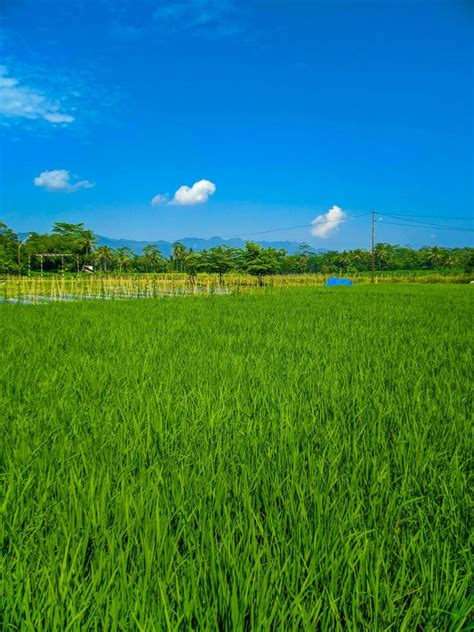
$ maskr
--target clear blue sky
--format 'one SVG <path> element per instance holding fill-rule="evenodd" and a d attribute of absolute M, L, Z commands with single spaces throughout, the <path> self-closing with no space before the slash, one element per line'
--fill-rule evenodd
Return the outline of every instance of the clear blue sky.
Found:
<path fill-rule="evenodd" d="M 374 209 L 390 213 L 440 216 L 435 224 L 469 227 L 473 210 L 473 4 L 460 0 L 392 1 L 200 0 L 4 0 L 1 34 L 0 109 L 2 125 L 1 202 L 0 217 L 16 230 L 47 230 L 54 221 L 83 221 L 101 235 L 151 240 L 235 235 L 305 224 L 337 205 L 350 215 Z M 344 223 L 324 237 L 312 236 L 308 227 L 265 235 L 265 239 L 291 239 L 329 248 L 366 247 L 369 241 L 368 220 L 364 218 Z M 461 245 L 472 243 L 470 233 L 384 225 L 386 218 L 377 227 L 378 239 L 395 243 Z M 186 204 L 150 203 L 155 195 L 168 193 L 172 202 L 176 190 L 204 179 L 216 185 L 215 193 L 205 188 L 203 198 L 193 197 L 197 190 L 185 193 Z"/>

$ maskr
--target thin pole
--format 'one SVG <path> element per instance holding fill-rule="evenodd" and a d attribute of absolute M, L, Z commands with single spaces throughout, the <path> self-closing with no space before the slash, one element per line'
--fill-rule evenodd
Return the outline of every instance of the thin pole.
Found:
<path fill-rule="evenodd" d="M 375 242 L 375 228 L 374 211 L 371 211 L 371 283 L 374 284 L 375 282 L 375 278 L 374 274 L 375 270 L 375 254 L 374 250 Z"/>

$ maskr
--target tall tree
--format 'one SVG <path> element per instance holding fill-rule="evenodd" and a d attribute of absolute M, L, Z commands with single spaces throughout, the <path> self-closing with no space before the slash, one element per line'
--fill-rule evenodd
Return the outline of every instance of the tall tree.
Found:
<path fill-rule="evenodd" d="M 202 269 L 203 264 L 203 260 L 199 254 L 194 252 L 191 248 L 184 256 L 184 268 L 188 275 L 192 286 L 195 283 L 198 272 Z"/>
<path fill-rule="evenodd" d="M 148 271 L 148 266 L 150 266 L 153 272 L 156 272 L 157 268 L 161 268 L 165 265 L 165 261 L 159 249 L 155 245 L 151 244 L 144 247 L 142 251 L 145 262 L 146 268 Z"/>
<path fill-rule="evenodd" d="M 10 228 L 4 222 L 0 221 L 0 272 L 5 273 L 16 271 L 17 265 L 17 257 L 19 245 L 18 235 Z"/>
<path fill-rule="evenodd" d="M 79 254 L 84 254 L 86 258 L 90 255 L 96 243 L 97 239 L 92 230 L 84 229 L 81 234 L 78 240 L 82 252 Z"/>
<path fill-rule="evenodd" d="M 254 242 L 248 241 L 243 252 L 243 258 L 245 270 L 250 274 L 257 277 L 259 286 L 263 285 L 265 276 L 274 274 L 279 270 L 280 264 L 280 254 L 273 248 L 269 248 L 265 249 Z"/>
<path fill-rule="evenodd" d="M 115 257 L 118 264 L 120 272 L 121 272 L 128 267 L 134 256 L 133 252 L 130 248 L 126 247 L 119 247 L 115 252 Z"/>
<path fill-rule="evenodd" d="M 427 259 L 434 268 L 442 267 L 445 263 L 447 259 L 448 254 L 446 249 L 441 248 L 437 246 L 432 246 L 427 253 Z"/>
<path fill-rule="evenodd" d="M 109 247 L 105 245 L 97 248 L 94 252 L 94 260 L 98 262 L 102 270 L 106 272 L 107 270 L 107 264 L 109 267 L 113 260 L 114 250 Z"/>
<path fill-rule="evenodd" d="M 375 259 L 377 266 L 378 270 L 390 269 L 393 264 L 396 251 L 397 247 L 387 243 L 380 242 L 375 245 Z"/>
<path fill-rule="evenodd" d="M 71 223 L 59 222 L 55 222 L 52 229 L 52 233 L 67 237 L 72 236 L 76 237 L 81 235 L 84 230 L 84 223 L 76 223 L 78 224 Z"/>
<path fill-rule="evenodd" d="M 177 263 L 176 269 L 181 272 L 184 270 L 184 263 L 187 251 L 185 246 L 179 242 L 174 242 L 172 249 L 172 255 L 173 261 Z"/>
<path fill-rule="evenodd" d="M 234 268 L 234 249 L 224 245 L 220 245 L 209 250 L 206 254 L 206 262 L 209 270 L 218 274 L 219 276 L 219 282 L 221 286 L 223 282 L 223 275 L 225 274 Z"/>

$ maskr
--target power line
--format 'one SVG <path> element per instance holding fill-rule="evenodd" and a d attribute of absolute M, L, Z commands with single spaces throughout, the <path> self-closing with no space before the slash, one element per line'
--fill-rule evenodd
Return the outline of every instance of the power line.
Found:
<path fill-rule="evenodd" d="M 392 217 L 396 219 L 402 219 L 410 224 L 405 224 L 394 222 L 383 222 L 383 224 L 401 226 L 411 228 L 431 228 L 440 230 L 444 230 L 460 232 L 474 232 L 474 229 L 455 227 L 427 222 L 421 222 L 416 219 L 410 219 L 427 217 L 436 218 L 441 218 L 441 216 L 424 216 L 412 214 L 393 214 L 380 212 L 375 214 L 385 217 Z M 323 225 L 331 223 L 337 223 L 341 224 L 347 221 L 370 215 L 372 212 L 365 212 L 359 214 L 341 219 L 326 220 L 317 222 L 313 222 L 301 225 L 250 232 L 237 235 L 227 236 L 221 237 L 224 239 L 241 239 L 247 237 L 287 231 Z M 473 218 L 463 217 L 453 217 L 448 219 L 466 220 L 470 220 Z"/>
<path fill-rule="evenodd" d="M 427 215 L 405 214 L 400 214 L 382 213 L 382 212 L 378 214 L 385 215 L 390 215 L 390 216 L 407 218 L 411 217 L 422 218 L 428 218 L 448 220 L 465 220 L 472 221 L 474 220 L 473 216 L 468 217 L 452 216 L 448 217 L 444 216 L 432 215 Z"/>
<path fill-rule="evenodd" d="M 312 222 L 308 224 L 290 227 L 273 229 L 261 231 L 239 234 L 241 235 L 227 236 L 223 236 L 222 239 L 236 239 L 249 236 L 272 233 L 275 232 L 280 232 L 302 228 L 317 226 L 336 222 L 341 223 L 361 217 L 366 216 L 371 214 L 369 213 L 362 213 L 354 216 L 331 220 L 326 220 L 318 222 Z"/>
<path fill-rule="evenodd" d="M 450 227 L 446 227 L 438 225 L 428 225 L 416 223 L 416 225 L 410 224 L 405 224 L 393 222 L 384 222 L 380 225 L 393 225 L 406 227 L 411 228 L 437 228 L 443 230 L 455 231 L 462 232 L 474 232 L 474 229 L 458 228 Z"/>
<path fill-rule="evenodd" d="M 470 231 L 473 229 L 464 228 L 460 228 L 444 225 L 436 224 L 432 222 L 420 222 L 417 220 L 411 219 L 406 216 L 401 216 L 393 214 L 387 214 L 381 213 L 381 214 L 389 217 L 393 217 L 397 219 L 403 219 L 403 221 L 408 221 L 414 224 L 422 224 L 427 226 L 427 227 L 456 230 L 465 230 Z"/>

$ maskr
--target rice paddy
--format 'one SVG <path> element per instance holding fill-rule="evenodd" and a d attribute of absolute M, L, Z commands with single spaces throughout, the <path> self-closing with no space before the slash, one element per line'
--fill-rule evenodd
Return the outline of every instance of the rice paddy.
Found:
<path fill-rule="evenodd" d="M 248 274 L 234 273 L 226 274 L 220 279 L 218 274 L 200 273 L 193 277 L 183 273 L 147 274 L 99 274 L 95 275 L 79 274 L 59 274 L 24 276 L 7 275 L 0 279 L 0 302 L 39 303 L 43 302 L 100 299 L 110 300 L 128 298 L 154 298 L 203 294 L 244 293 L 263 292 L 257 278 Z M 468 283 L 471 278 L 468 274 L 449 270 L 442 272 L 425 271 L 389 272 L 377 272 L 375 279 L 377 284 L 390 283 Z M 265 288 L 304 287 L 322 286 L 330 276 L 338 273 L 325 274 L 314 273 L 310 274 L 287 274 L 267 276 L 264 281 Z M 348 275 L 357 284 L 370 283 L 370 273 L 357 273 Z"/>
<path fill-rule="evenodd" d="M 342 288 L 296 287 L 220 295 L 205 291 L 181 300 L 51 302 L 40 308 L 0 304 L 0 393 L 2 601 L 0 627 L 5 630 L 450 630 L 466 630 L 472 615 L 470 595 L 469 514 L 473 288 L 465 285 L 399 285 Z M 43 284 L 36 295 L 51 296 Z"/>

